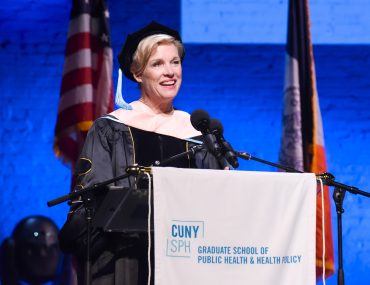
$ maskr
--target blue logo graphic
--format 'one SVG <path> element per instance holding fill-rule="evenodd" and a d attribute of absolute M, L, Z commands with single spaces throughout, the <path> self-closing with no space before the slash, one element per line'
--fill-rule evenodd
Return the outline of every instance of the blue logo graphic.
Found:
<path fill-rule="evenodd" d="M 172 220 L 169 228 L 168 233 L 169 238 L 167 240 L 166 255 L 170 257 L 180 257 L 189 258 L 191 254 L 191 241 L 195 239 L 204 238 L 204 221 L 190 221 L 176 220 Z"/>

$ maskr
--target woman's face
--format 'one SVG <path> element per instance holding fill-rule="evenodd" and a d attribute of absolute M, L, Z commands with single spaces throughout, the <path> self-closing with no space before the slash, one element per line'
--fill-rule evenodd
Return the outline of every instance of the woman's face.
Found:
<path fill-rule="evenodd" d="M 140 83 L 142 95 L 159 104 L 171 101 L 174 99 L 178 92 L 181 84 L 182 76 L 182 71 L 181 60 L 175 45 L 171 44 L 163 44 L 154 49 L 142 74 L 138 76 L 135 76 L 136 80 Z"/>

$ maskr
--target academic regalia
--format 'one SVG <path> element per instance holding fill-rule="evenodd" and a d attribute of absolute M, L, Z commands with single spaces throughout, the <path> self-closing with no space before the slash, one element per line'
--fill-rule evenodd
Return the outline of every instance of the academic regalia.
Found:
<path fill-rule="evenodd" d="M 118 110 L 105 117 L 97 119 L 89 131 L 79 160 L 76 167 L 77 181 L 77 188 L 81 189 L 106 180 L 125 174 L 126 167 L 137 163 L 143 166 L 150 166 L 157 160 L 161 161 L 179 153 L 187 151 L 192 144 L 184 138 L 200 134 L 191 127 L 189 115 L 185 112 L 177 111 L 170 115 L 162 114 L 153 114 L 148 107 L 137 101 L 133 105 L 135 110 Z M 106 233 L 95 229 L 92 235 L 92 284 L 97 285 L 101 284 L 108 285 L 112 284 L 135 285 L 147 284 L 148 269 L 147 254 L 148 243 L 146 234 L 127 235 Z M 81 201 L 74 201 L 71 208 L 71 213 L 65 225 L 60 232 L 60 242 L 62 249 L 77 256 L 79 263 L 83 265 L 85 254 L 85 248 L 86 222 Z M 174 161 L 169 166 L 188 168 L 206 168 L 219 169 L 220 167 L 215 157 L 206 151 L 206 149 L 196 153 L 194 158 L 187 157 Z M 135 177 L 114 182 L 116 186 L 135 187 Z M 92 196 L 94 206 L 98 207 L 106 192 L 100 190 Z M 168 135 L 175 132 L 175 136 Z"/>

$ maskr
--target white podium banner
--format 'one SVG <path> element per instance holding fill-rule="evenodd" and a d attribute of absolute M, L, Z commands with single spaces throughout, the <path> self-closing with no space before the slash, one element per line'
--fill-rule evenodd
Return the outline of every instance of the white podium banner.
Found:
<path fill-rule="evenodd" d="M 315 284 L 315 236 L 316 214 L 316 180 L 314 174 L 303 174 L 212 170 L 165 168 L 153 168 L 154 192 L 155 264 L 155 285 L 237 285 L 241 284 L 264 285 Z"/>

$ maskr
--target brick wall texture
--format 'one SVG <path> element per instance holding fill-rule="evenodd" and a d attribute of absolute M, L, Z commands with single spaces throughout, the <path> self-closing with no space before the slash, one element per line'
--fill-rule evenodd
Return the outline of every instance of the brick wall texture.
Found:
<path fill-rule="evenodd" d="M 65 45 L 71 1 L 31 0 L 6 0 L 0 7 L 0 230 L 0 240 L 10 235 L 17 221 L 27 215 L 38 214 L 50 216 L 61 226 L 66 218 L 67 204 L 48 208 L 45 202 L 69 192 L 70 170 L 56 159 L 52 151 L 53 134 L 57 111 Z M 280 140 L 285 54 L 283 44 L 193 44 L 186 44 L 186 56 L 183 68 L 183 84 L 175 106 L 189 112 L 198 108 L 203 108 L 223 122 L 226 137 L 236 149 L 246 151 L 266 160 L 277 161 Z M 318 90 L 322 113 L 329 171 L 335 175 L 337 181 L 355 186 L 365 191 L 370 191 L 370 110 L 370 45 L 355 44 L 349 39 L 350 44 L 314 45 Z M 368 284 L 370 280 L 370 199 L 347 193 L 344 204 L 343 229 L 346 284 Z M 175 1 L 109 0 L 110 20 L 113 51 L 116 56 L 127 33 L 144 25 L 153 19 L 180 30 L 181 3 Z M 136 85 L 124 79 L 124 95 L 129 100 L 136 100 L 138 92 Z M 276 171 L 269 167 L 248 161 L 242 163 L 242 170 Z M 350 5 L 350 1 L 332 1 L 334 5 Z M 336 236 L 336 216 L 332 205 L 334 232 Z M 355 22 L 348 20 L 348 29 L 352 29 Z M 333 276 L 326 284 L 337 284 Z M 117 65 L 115 61 L 113 78 L 116 79 Z M 351 14 L 361 10 L 351 9 Z M 359 5 L 366 2 L 355 1 Z M 315 6 L 319 1 L 312 1 Z"/>

